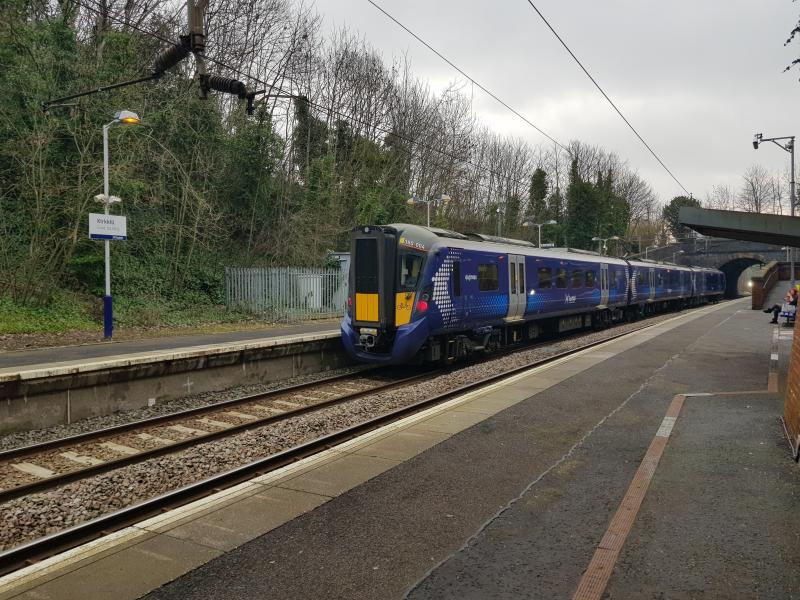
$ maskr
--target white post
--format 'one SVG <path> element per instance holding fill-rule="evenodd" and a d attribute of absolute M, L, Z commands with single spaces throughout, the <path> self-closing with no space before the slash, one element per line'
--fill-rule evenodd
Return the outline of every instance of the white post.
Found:
<path fill-rule="evenodd" d="M 542 224 L 538 224 L 538 248 L 541 248 L 541 236 Z"/>
<path fill-rule="evenodd" d="M 795 168 L 794 151 L 795 139 L 793 135 L 790 140 L 791 179 L 790 184 L 790 213 L 793 218 L 795 215 L 796 194 L 795 189 Z M 795 287 L 795 272 L 794 249 L 793 247 L 791 252 L 790 271 L 791 269 L 790 278 L 791 286 Z"/>
<path fill-rule="evenodd" d="M 430 211 L 431 199 L 429 198 L 426 203 L 427 209 L 427 227 L 430 228 Z"/>

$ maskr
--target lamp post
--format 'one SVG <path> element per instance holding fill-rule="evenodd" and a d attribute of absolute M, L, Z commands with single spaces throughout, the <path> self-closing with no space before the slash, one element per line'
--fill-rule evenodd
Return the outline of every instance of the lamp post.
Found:
<path fill-rule="evenodd" d="M 685 254 L 683 250 L 679 250 L 675 252 L 673 252 L 673 256 L 672 261 L 675 264 L 677 255 L 681 254 Z"/>
<path fill-rule="evenodd" d="M 790 154 L 790 216 L 795 217 L 796 196 L 795 183 L 795 162 L 794 158 L 795 136 L 786 136 L 770 138 L 764 138 L 762 133 L 758 133 L 754 135 L 753 145 L 754 149 L 758 149 L 760 144 L 764 142 L 772 142 Z M 795 287 L 794 253 L 792 253 L 790 264 L 790 276 L 791 286 Z M 782 140 L 787 140 L 785 143 L 781 143 Z"/>
<path fill-rule="evenodd" d="M 604 254 L 604 250 L 607 250 L 606 242 L 612 240 L 617 240 L 621 239 L 617 236 L 613 236 L 608 238 L 602 238 L 597 236 L 592 238 L 592 241 L 598 241 L 598 252 L 602 255 Z"/>
<path fill-rule="evenodd" d="M 523 227 L 538 227 L 538 243 L 537 247 L 541 249 L 541 230 L 544 225 L 553 225 L 557 224 L 557 221 L 551 219 L 542 223 L 533 223 L 529 221 L 524 221 L 522 224 Z"/>
<path fill-rule="evenodd" d="M 412 206 L 419 204 L 425 204 L 427 208 L 427 227 L 430 227 L 430 208 L 432 203 L 441 202 L 445 204 L 451 202 L 451 198 L 448 194 L 443 194 L 439 197 L 426 199 L 413 195 L 406 201 L 407 205 Z"/>
<path fill-rule="evenodd" d="M 647 246 L 645 250 L 645 260 L 649 259 L 648 258 L 648 253 L 649 249 L 656 249 L 660 247 L 657 245 L 653 245 L 651 246 Z"/>
<path fill-rule="evenodd" d="M 103 194 L 94 198 L 104 203 L 104 213 L 108 216 L 110 204 L 122 202 L 119 197 L 109 195 L 109 155 L 108 132 L 111 127 L 118 124 L 127 125 L 136 125 L 140 124 L 140 119 L 136 113 L 129 111 L 121 111 L 115 114 L 114 120 L 103 126 L 103 167 L 104 181 Z M 106 239 L 104 243 L 105 265 L 105 291 L 103 307 L 104 325 L 104 336 L 105 340 L 111 340 L 113 333 L 113 303 L 111 290 L 110 240 Z"/>

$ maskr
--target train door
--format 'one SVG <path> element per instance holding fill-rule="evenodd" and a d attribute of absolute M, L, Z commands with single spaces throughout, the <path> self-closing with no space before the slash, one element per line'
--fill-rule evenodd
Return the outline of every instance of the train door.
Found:
<path fill-rule="evenodd" d="M 600 264 L 600 285 L 601 295 L 600 304 L 603 306 L 607 306 L 609 299 L 609 281 L 608 264 Z"/>
<path fill-rule="evenodd" d="M 351 314 L 354 326 L 366 326 L 370 328 L 388 329 L 394 326 L 395 309 L 394 304 L 394 280 L 397 242 L 394 233 L 379 227 L 366 226 L 354 230 L 351 234 L 351 259 L 349 279 Z"/>
<path fill-rule="evenodd" d="M 525 257 L 518 255 L 508 255 L 509 291 L 509 306 L 506 320 L 518 320 L 522 318 L 525 311 L 527 298 L 526 293 L 527 280 L 525 269 Z"/>
<path fill-rule="evenodd" d="M 649 268 L 649 300 L 654 302 L 656 293 L 655 280 L 655 268 Z"/>

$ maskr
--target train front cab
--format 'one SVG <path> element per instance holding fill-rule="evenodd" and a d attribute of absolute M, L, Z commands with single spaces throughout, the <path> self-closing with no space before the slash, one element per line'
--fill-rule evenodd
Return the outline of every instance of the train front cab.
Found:
<path fill-rule="evenodd" d="M 427 331 L 424 320 L 411 321 L 416 311 L 427 307 L 426 303 L 419 304 L 419 292 L 425 261 L 424 248 L 408 248 L 400 246 L 401 233 L 391 227 L 366 226 L 355 229 L 351 234 L 351 267 L 349 277 L 349 292 L 347 313 L 342 323 L 342 338 L 346 349 L 351 356 L 361 361 L 389 364 L 408 363 L 427 339 Z"/>

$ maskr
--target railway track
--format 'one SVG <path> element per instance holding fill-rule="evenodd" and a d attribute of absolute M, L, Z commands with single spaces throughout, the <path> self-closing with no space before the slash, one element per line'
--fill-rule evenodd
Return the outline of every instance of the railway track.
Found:
<path fill-rule="evenodd" d="M 435 375 L 429 371 L 410 375 L 402 373 L 392 374 L 386 369 L 373 369 L 366 373 L 348 374 L 230 400 L 68 437 L 0 452 L 0 503 L 57 487 L 78 480 L 243 432 L 354 400 L 362 396 L 421 381 Z"/>
<path fill-rule="evenodd" d="M 0 502 L 50 488 L 157 456 L 177 451 L 208 441 L 291 418 L 394 388 L 403 387 L 442 375 L 442 370 L 391 377 L 383 372 L 368 377 L 358 374 L 356 385 L 351 374 L 238 399 L 206 407 L 198 408 L 63 439 L 0 453 L 2 464 L 31 457 L 33 452 L 75 452 L 67 449 L 78 443 L 94 443 L 120 435 L 135 435 L 138 427 L 169 427 L 181 420 L 202 418 L 205 425 L 220 411 L 241 413 L 249 416 L 244 421 L 212 431 L 111 460 L 0 491 Z M 149 517 L 274 470 L 462 394 L 486 386 L 531 369 L 658 325 L 659 321 L 586 343 L 439 393 L 270 455 L 110 513 L 50 535 L 33 540 L 0 553 L 0 576 L 32 563 L 138 522 Z M 284 401 L 282 413 L 251 419 L 254 404 L 268 405 L 269 401 Z M 287 407 L 285 397 L 302 394 L 315 400 L 300 407 Z M 334 396 L 324 400 L 311 392 L 323 386 L 335 387 L 327 390 Z"/>

